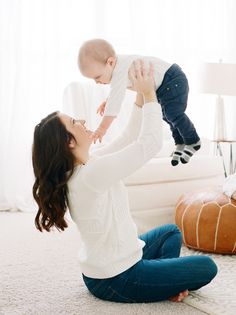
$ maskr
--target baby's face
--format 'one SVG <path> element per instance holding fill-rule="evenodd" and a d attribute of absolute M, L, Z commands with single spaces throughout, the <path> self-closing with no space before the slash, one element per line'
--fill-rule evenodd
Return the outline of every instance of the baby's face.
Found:
<path fill-rule="evenodd" d="M 109 84 L 111 81 L 113 70 L 115 66 L 115 62 L 111 61 L 109 61 L 110 57 L 107 62 L 106 64 L 100 63 L 95 61 L 91 61 L 88 66 L 87 66 L 82 69 L 80 69 L 82 74 L 86 77 L 90 78 L 95 80 L 96 83 L 103 84 Z"/>

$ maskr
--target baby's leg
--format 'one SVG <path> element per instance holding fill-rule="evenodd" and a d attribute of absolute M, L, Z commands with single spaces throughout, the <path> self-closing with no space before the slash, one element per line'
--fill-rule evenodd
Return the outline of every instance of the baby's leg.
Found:
<path fill-rule="evenodd" d="M 171 164 L 174 166 L 178 165 L 180 160 L 180 158 L 184 149 L 184 142 L 182 137 L 179 132 L 177 128 L 173 127 L 172 123 L 166 119 L 165 114 L 164 108 L 162 111 L 163 115 L 163 120 L 169 124 L 171 132 L 172 132 L 172 136 L 175 142 L 176 146 L 176 147 L 172 154 Z"/>
<path fill-rule="evenodd" d="M 201 141 L 200 140 L 197 142 L 192 144 L 186 145 L 184 147 L 181 157 L 180 156 L 180 161 L 184 164 L 188 163 L 190 159 L 193 155 L 194 153 L 200 149 L 201 145 Z"/>
<path fill-rule="evenodd" d="M 180 146 L 176 148 L 177 154 L 180 159 L 176 158 L 177 162 L 181 161 L 183 164 L 188 163 L 193 154 L 201 148 L 201 142 L 199 137 L 194 126 L 188 117 L 184 112 L 181 112 L 181 107 L 176 100 L 170 104 L 166 105 L 165 114 L 168 120 L 171 121 L 172 126 L 173 129 L 177 129 L 182 138 L 185 145 L 184 147 Z M 179 164 L 173 161 L 172 165 L 176 165 Z M 179 106 L 179 109 L 176 108 Z"/>
<path fill-rule="evenodd" d="M 183 163 L 187 163 L 195 152 L 200 149 L 201 144 L 200 139 L 193 124 L 189 118 L 185 113 L 187 105 L 189 88 L 187 79 L 181 69 L 177 67 L 172 74 L 163 84 L 161 93 L 160 94 L 158 100 L 162 107 L 163 119 L 168 122 L 171 127 L 173 137 L 176 145 L 185 144 L 186 152 L 182 153 L 183 147 L 176 147 L 176 153 L 171 161 L 172 165 L 178 165 L 179 160 Z"/>
<path fill-rule="evenodd" d="M 172 155 L 171 165 L 172 164 L 174 166 L 178 165 L 180 160 L 181 160 L 182 155 L 184 150 L 185 145 L 183 144 L 177 144 L 175 150 Z"/>

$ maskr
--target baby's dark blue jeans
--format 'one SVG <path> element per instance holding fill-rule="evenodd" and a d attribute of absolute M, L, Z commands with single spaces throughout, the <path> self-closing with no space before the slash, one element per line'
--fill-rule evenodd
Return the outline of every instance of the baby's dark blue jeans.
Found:
<path fill-rule="evenodd" d="M 156 90 L 157 99 L 160 104 L 162 109 L 163 119 L 165 121 L 170 125 L 170 128 L 176 145 L 179 144 L 184 144 L 188 145 L 192 144 L 197 143 L 200 139 L 193 124 L 189 118 L 185 113 L 187 105 L 188 95 L 189 90 L 188 81 L 186 76 L 182 70 L 177 64 L 173 64 L 166 72 L 162 83 L 160 87 Z"/>

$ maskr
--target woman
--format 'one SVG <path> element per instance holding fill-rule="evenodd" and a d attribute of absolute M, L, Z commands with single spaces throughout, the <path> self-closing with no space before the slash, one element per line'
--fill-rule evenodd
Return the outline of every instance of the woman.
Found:
<path fill-rule="evenodd" d="M 33 150 L 33 166 L 36 179 L 33 189 L 34 197 L 39 207 L 35 221 L 37 229 L 49 231 L 53 227 L 63 231 L 67 226 L 64 216 L 68 206 L 72 218 L 77 225 L 81 235 L 82 243 L 79 253 L 79 261 L 85 284 L 91 293 L 97 297 L 106 300 L 120 302 L 150 302 L 168 299 L 175 301 L 180 301 L 188 294 L 188 290 L 195 290 L 207 284 L 215 277 L 217 270 L 215 263 L 208 257 L 204 256 L 179 257 L 182 240 L 181 234 L 176 225 L 171 224 L 156 228 L 138 237 L 136 227 L 130 215 L 127 193 L 124 185 L 121 180 L 135 171 L 156 155 L 162 144 L 161 113 L 160 107 L 156 100 L 152 68 L 147 72 L 140 62 L 136 62 L 130 72 L 131 87 L 138 93 L 129 122 L 123 134 L 115 141 L 97 151 L 94 156 L 89 156 L 89 149 L 93 141 L 91 136 L 92 132 L 86 129 L 84 121 L 76 120 L 64 114 L 57 112 L 50 115 L 41 121 L 35 128 Z"/>

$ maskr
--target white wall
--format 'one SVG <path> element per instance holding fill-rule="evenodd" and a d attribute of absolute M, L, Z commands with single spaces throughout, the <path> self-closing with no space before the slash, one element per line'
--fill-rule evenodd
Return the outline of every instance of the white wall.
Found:
<path fill-rule="evenodd" d="M 105 0 L 0 0 L 0 143 L 1 147 L 0 162 L 0 208 L 25 208 L 31 195 L 31 185 L 33 179 L 31 165 L 31 150 L 33 127 L 42 117 L 56 109 L 62 109 L 62 96 L 64 88 L 71 81 L 82 80 L 76 65 L 77 50 L 85 39 L 96 37 L 102 37 L 111 41 L 119 53 L 137 53 L 158 56 L 172 62 L 178 62 L 187 73 L 190 83 L 190 93 L 188 113 L 195 124 L 201 136 L 209 136 L 211 132 L 214 103 L 214 97 L 206 99 L 205 96 L 199 96 L 196 91 L 197 73 L 197 65 L 203 61 L 217 61 L 221 58 L 225 62 L 236 62 L 235 23 L 236 0 Z M 229 112 L 233 137 L 236 133 L 234 121 L 235 109 Z M 228 108 L 236 108 L 235 100 L 226 100 Z"/>

